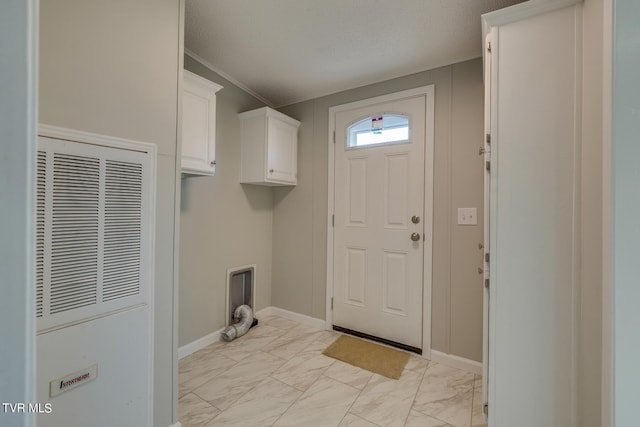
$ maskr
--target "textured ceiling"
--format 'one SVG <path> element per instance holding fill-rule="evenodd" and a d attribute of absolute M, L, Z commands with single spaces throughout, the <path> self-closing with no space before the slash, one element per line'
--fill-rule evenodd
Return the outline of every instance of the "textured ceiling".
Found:
<path fill-rule="evenodd" d="M 188 53 L 273 106 L 281 106 L 481 56 L 481 14 L 524 1 L 521 0 L 186 0 L 185 47 Z"/>

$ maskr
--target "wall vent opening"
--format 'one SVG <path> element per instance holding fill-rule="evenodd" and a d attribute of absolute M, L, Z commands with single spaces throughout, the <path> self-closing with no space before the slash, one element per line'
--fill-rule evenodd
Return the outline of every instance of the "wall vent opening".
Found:
<path fill-rule="evenodd" d="M 65 139 L 41 135 L 38 139 L 36 197 L 36 313 L 38 334 L 93 319 L 137 305 L 148 304 L 151 284 L 154 176 L 155 152 L 142 151 L 146 146 L 114 140 L 104 136 L 96 143 L 72 140 L 65 134 Z"/>
<path fill-rule="evenodd" d="M 227 299 L 226 322 L 226 327 L 234 323 L 233 315 L 236 308 L 241 305 L 247 305 L 251 307 L 255 314 L 254 298 L 255 292 L 255 275 L 256 265 L 250 265 L 227 270 Z M 254 325 L 258 323 L 254 318 Z"/>

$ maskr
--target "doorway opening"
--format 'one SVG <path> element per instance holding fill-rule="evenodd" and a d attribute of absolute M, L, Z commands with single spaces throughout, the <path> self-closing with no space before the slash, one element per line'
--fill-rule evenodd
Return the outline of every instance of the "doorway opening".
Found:
<path fill-rule="evenodd" d="M 352 332 L 402 346 L 430 358 L 433 197 L 434 97 L 434 85 L 423 87 L 332 107 L 329 111 L 328 205 L 327 292 L 326 328 Z"/>

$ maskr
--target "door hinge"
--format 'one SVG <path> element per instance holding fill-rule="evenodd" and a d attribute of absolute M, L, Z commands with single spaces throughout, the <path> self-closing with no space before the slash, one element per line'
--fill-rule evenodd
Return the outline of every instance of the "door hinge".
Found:
<path fill-rule="evenodd" d="M 485 163 L 485 167 L 487 171 L 490 171 L 491 170 L 490 161 L 486 161 Z"/>
<path fill-rule="evenodd" d="M 492 47 L 491 45 L 491 41 L 488 41 L 487 44 L 487 51 L 490 52 L 491 52 Z"/>
<path fill-rule="evenodd" d="M 484 413 L 487 418 L 489 414 L 489 410 L 488 403 L 484 403 L 483 406 L 483 413 Z"/>
<path fill-rule="evenodd" d="M 332 227 L 335 227 L 335 214 L 333 214 L 332 217 Z"/>
<path fill-rule="evenodd" d="M 487 263 L 489 263 L 490 257 L 489 252 L 485 253 L 485 257 L 484 255 L 485 261 Z"/>
<path fill-rule="evenodd" d="M 489 289 L 490 287 L 490 279 L 488 278 L 486 278 L 484 282 L 484 284 L 485 288 Z"/>
<path fill-rule="evenodd" d="M 334 129 L 333 134 L 333 142 L 335 145 L 336 141 L 336 133 Z"/>
<path fill-rule="evenodd" d="M 491 135 L 490 133 L 486 133 L 485 138 L 485 140 L 487 144 L 491 144 Z"/>
<path fill-rule="evenodd" d="M 331 310 L 333 310 L 334 306 L 334 300 L 332 296 L 331 301 Z"/>

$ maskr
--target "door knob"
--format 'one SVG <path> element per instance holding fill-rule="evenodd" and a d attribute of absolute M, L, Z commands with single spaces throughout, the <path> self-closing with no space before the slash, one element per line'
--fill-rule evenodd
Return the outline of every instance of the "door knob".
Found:
<path fill-rule="evenodd" d="M 420 234 L 415 232 L 411 234 L 411 240 L 415 242 L 420 240 Z"/>

